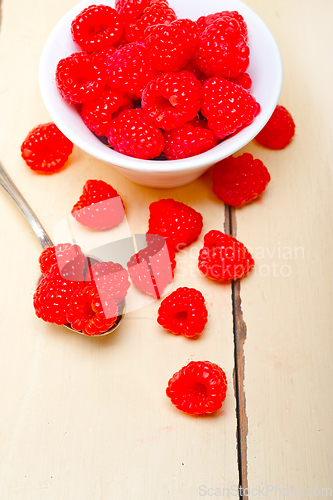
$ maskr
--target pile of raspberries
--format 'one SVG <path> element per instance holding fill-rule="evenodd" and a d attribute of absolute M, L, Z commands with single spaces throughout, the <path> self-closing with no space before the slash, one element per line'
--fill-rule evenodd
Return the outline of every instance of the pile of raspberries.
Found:
<path fill-rule="evenodd" d="M 115 9 L 106 5 L 91 5 L 80 12 L 71 23 L 71 35 L 79 50 L 58 62 L 55 78 L 60 94 L 67 102 L 76 104 L 83 121 L 88 128 L 117 152 L 140 159 L 160 159 L 175 160 L 198 155 L 214 147 L 221 141 L 251 123 L 260 111 L 260 106 L 250 92 L 252 82 L 247 70 L 249 63 L 248 31 L 243 17 L 237 11 L 225 11 L 201 17 L 195 21 L 188 19 L 179 19 L 166 0 L 115 0 Z"/>

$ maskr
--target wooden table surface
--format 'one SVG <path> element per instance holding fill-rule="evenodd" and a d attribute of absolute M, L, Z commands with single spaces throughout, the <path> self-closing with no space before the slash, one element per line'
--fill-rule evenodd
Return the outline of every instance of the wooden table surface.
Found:
<path fill-rule="evenodd" d="M 75 147 L 67 168 L 55 176 L 34 175 L 20 157 L 20 146 L 30 128 L 50 120 L 41 99 L 38 84 L 38 61 L 50 30 L 77 0 L 1 0 L 0 59 L 0 159 L 51 235 L 56 226 L 70 211 L 88 177 L 102 179 L 114 186 L 124 199 L 131 233 L 146 233 L 149 203 L 169 196 L 192 206 L 204 215 L 204 228 L 199 240 L 177 257 L 178 263 L 173 287 L 195 286 L 205 294 L 210 319 L 202 337 L 195 341 L 165 333 L 156 323 L 157 301 L 128 314 L 120 328 L 111 336 L 98 339 L 86 338 L 36 318 L 31 304 L 38 274 L 39 243 L 23 216 L 4 192 L 0 192 L 1 275 L 0 372 L 0 499 L 5 500 L 173 500 L 215 497 L 236 498 L 331 497 L 333 485 L 332 381 L 333 377 L 332 304 L 332 211 L 333 125 L 332 1 L 254 0 L 244 1 L 267 23 L 280 48 L 285 76 L 279 102 L 291 111 L 296 123 L 296 136 L 284 151 L 271 151 L 253 142 L 243 149 L 264 161 L 273 179 L 261 199 L 241 209 L 230 210 L 212 194 L 211 171 L 193 183 L 176 189 L 160 190 L 140 187 L 122 177 L 111 167 L 94 159 Z M 213 416 L 192 418 L 176 410 L 165 395 L 165 387 L 172 374 L 193 359 L 208 359 L 219 364 L 227 373 L 228 391 L 222 410 Z M 229 231 L 251 249 L 256 262 L 254 271 L 239 283 L 220 286 L 199 275 L 195 261 L 205 233 L 212 228 Z"/>

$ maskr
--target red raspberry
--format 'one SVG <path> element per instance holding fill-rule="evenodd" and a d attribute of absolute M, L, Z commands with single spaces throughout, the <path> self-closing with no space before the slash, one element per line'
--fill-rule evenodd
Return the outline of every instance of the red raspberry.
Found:
<path fill-rule="evenodd" d="M 265 126 L 255 138 L 263 146 L 273 149 L 283 149 L 290 143 L 295 133 L 295 124 L 293 118 L 286 108 L 280 105 L 277 105 L 271 117 Z"/>
<path fill-rule="evenodd" d="M 200 83 L 192 73 L 186 71 L 182 71 L 178 73 L 169 72 L 165 73 L 148 83 L 142 94 L 142 107 L 150 117 L 156 126 L 165 130 L 169 130 L 183 125 L 194 118 L 199 111 L 202 94 L 202 87 Z"/>
<path fill-rule="evenodd" d="M 86 227 L 97 230 L 105 230 L 118 226 L 125 216 L 125 211 L 123 201 L 116 191 L 112 186 L 101 180 L 88 180 L 83 187 L 83 192 L 78 201 L 73 207 L 71 212 L 74 218 L 81 224 Z"/>
<path fill-rule="evenodd" d="M 29 167 L 36 172 L 43 174 L 52 174 L 61 170 L 67 161 L 73 149 L 73 143 L 59 130 L 55 124 L 51 123 L 42 124 L 35 127 L 31 130 L 21 145 L 21 156 Z"/>
<path fill-rule="evenodd" d="M 203 224 L 203 220 L 202 215 L 191 207 L 183 203 L 170 199 L 161 199 L 161 200 L 151 203 L 149 207 L 150 213 L 148 233 L 161 235 L 167 242 L 168 246 L 174 249 L 174 251 L 178 251 L 192 243 L 198 237 L 202 230 Z"/>
<path fill-rule="evenodd" d="M 126 37 L 129 42 L 141 41 L 145 41 L 145 31 L 148 27 L 153 26 L 160 24 L 168 24 L 177 19 L 177 17 L 173 9 L 168 6 L 166 2 L 162 1 L 153 1 L 151 5 L 145 8 L 141 16 L 133 23 L 128 24 L 125 29 Z"/>
<path fill-rule="evenodd" d="M 56 265 L 59 272 L 64 279 L 69 279 L 75 281 L 84 281 L 83 271 L 85 264 L 85 256 L 79 246 L 68 243 L 59 243 L 61 244 L 44 249 L 39 258 L 39 261 L 41 273 L 45 276 L 49 274 L 53 266 Z"/>
<path fill-rule="evenodd" d="M 228 80 L 232 82 L 240 85 L 245 89 L 249 90 L 251 88 L 252 84 L 252 80 L 249 74 L 247 73 L 240 73 L 239 75 L 233 78 L 228 78 Z"/>
<path fill-rule="evenodd" d="M 55 79 L 56 77 L 56 84 L 61 95 L 65 99 L 71 102 L 80 103 L 92 101 L 101 95 L 106 84 L 106 76 L 103 68 L 101 69 L 95 64 L 93 56 L 82 52 L 77 52 L 59 61 L 57 65 Z"/>
<path fill-rule="evenodd" d="M 87 285 L 83 289 L 75 291 L 70 302 L 67 313 L 67 320 L 70 324 L 72 328 L 89 336 L 95 336 L 107 332 L 115 323 L 118 316 L 118 306 L 112 298 L 105 298 L 101 299 L 95 286 L 91 285 Z"/>
<path fill-rule="evenodd" d="M 162 132 L 150 122 L 151 121 L 143 109 L 135 109 L 122 112 L 116 119 L 112 121 L 111 128 L 108 135 L 109 144 L 117 151 L 123 154 L 133 157 L 143 159 L 151 159 L 160 155 L 164 148 L 165 143 Z"/>
<path fill-rule="evenodd" d="M 101 96 L 97 99 L 88 103 L 84 103 L 81 108 L 81 112 L 80 113 L 84 123 L 92 132 L 99 136 L 104 136 L 108 135 L 111 125 L 112 119 L 116 118 L 122 111 L 132 108 L 132 101 L 129 97 L 112 90 L 105 90 Z"/>
<path fill-rule="evenodd" d="M 84 281 L 70 281 L 63 278 L 60 274 L 57 265 L 53 265 L 47 275 L 40 282 L 33 297 L 33 303 L 37 317 L 42 319 L 47 322 L 63 325 L 67 323 L 67 318 L 66 318 L 71 298 L 75 291 L 81 289 L 84 285 Z"/>
<path fill-rule="evenodd" d="M 250 272 L 254 265 L 254 261 L 251 255 L 245 246 L 236 239 L 217 230 L 211 230 L 204 236 L 204 247 L 200 250 L 198 264 L 199 270 L 206 276 L 213 280 L 224 282 L 241 278 Z"/>
<path fill-rule="evenodd" d="M 110 60 L 107 70 L 108 77 L 107 81 L 110 88 L 121 93 L 125 93 L 135 98 L 141 98 L 142 92 L 148 82 L 152 80 L 156 75 L 156 71 L 153 67 L 146 48 L 143 44 L 133 43 L 125 46 L 118 50 Z"/>
<path fill-rule="evenodd" d="M 168 160 L 172 160 L 190 157 L 200 154 L 214 147 L 218 144 L 217 138 L 212 131 L 195 125 L 192 122 L 180 127 L 164 133 L 165 145 L 164 154 Z"/>
<path fill-rule="evenodd" d="M 127 264 L 131 280 L 133 284 L 137 289 L 146 294 L 155 298 L 160 298 L 166 286 L 171 283 L 174 277 L 174 270 L 176 266 L 175 254 L 172 248 L 169 248 L 165 240 L 157 235 L 151 234 L 146 235 L 147 246 L 132 257 Z"/>
<path fill-rule="evenodd" d="M 189 338 L 193 338 L 201 334 L 207 322 L 208 313 L 205 304 L 205 300 L 201 292 L 193 288 L 181 287 L 169 295 L 162 301 L 158 311 L 158 316 L 157 321 L 164 329 L 168 330 L 177 335 L 182 335 Z"/>
<path fill-rule="evenodd" d="M 123 22 L 116 10 L 106 5 L 91 5 L 81 11 L 71 23 L 71 32 L 73 41 L 78 44 L 81 49 L 90 53 L 100 50 L 116 43 L 120 38 L 124 30 Z"/>
<path fill-rule="evenodd" d="M 203 88 L 203 97 L 201 109 L 202 114 L 208 119 L 208 125 L 210 129 L 214 131 L 218 138 L 222 139 L 235 132 L 242 127 L 250 124 L 260 111 L 260 105 L 250 93 L 239 85 L 233 83 L 222 78 L 212 77 L 205 82 Z"/>
<path fill-rule="evenodd" d="M 214 412 L 220 409 L 226 397 L 227 387 L 227 380 L 224 371 L 217 365 L 209 361 L 192 361 L 173 375 L 168 384 L 166 391 L 167 396 L 170 398 L 172 403 L 180 410 L 190 415 L 209 414 Z"/>
<path fill-rule="evenodd" d="M 146 30 L 146 38 L 145 42 L 153 64 L 156 69 L 163 72 L 170 71 L 177 72 L 189 61 L 193 54 L 199 39 L 196 23 L 188 19 L 176 20 L 167 25 L 161 24 Z"/>
<path fill-rule="evenodd" d="M 121 264 L 115 263 L 111 262 L 103 262 L 97 263 L 90 267 L 87 273 L 86 282 L 91 280 L 96 287 L 101 298 L 106 294 L 110 296 L 119 305 L 124 299 L 130 286 L 130 282 L 128 278 L 128 271 Z"/>
<path fill-rule="evenodd" d="M 219 162 L 214 166 L 213 173 L 213 192 L 225 203 L 234 207 L 242 205 L 256 198 L 263 193 L 271 178 L 269 172 L 260 159 L 254 159 L 250 153 L 245 153 L 235 158 L 231 156 Z"/>
<path fill-rule="evenodd" d="M 239 28 L 245 40 L 247 40 L 248 32 L 246 23 L 243 17 L 236 11 L 224 11 L 200 17 L 197 21 L 197 25 L 201 35 L 207 27 L 217 20 L 222 19 L 226 17 L 236 19 L 239 25 Z"/>
<path fill-rule="evenodd" d="M 249 64 L 249 48 L 238 21 L 233 17 L 225 15 L 219 19 L 215 20 L 212 24 L 208 25 L 201 35 L 200 41 L 193 57 L 194 62 L 200 70 L 208 76 L 229 77 L 234 77 L 246 71 Z"/>

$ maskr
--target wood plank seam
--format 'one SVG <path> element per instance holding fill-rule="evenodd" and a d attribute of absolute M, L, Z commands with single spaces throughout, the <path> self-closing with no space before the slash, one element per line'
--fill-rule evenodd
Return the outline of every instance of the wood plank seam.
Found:
<path fill-rule="evenodd" d="M 241 306 L 241 291 L 240 280 L 232 281 L 232 308 L 233 320 L 234 342 L 234 370 L 233 377 L 236 405 L 237 433 L 237 446 L 239 479 L 239 498 L 242 500 L 248 500 L 248 495 L 242 492 L 248 491 L 247 464 L 247 449 L 248 421 L 246 411 L 246 399 L 244 387 L 245 377 L 245 366 L 244 345 L 246 338 L 247 329 L 243 317 Z M 235 208 L 225 205 L 225 232 L 230 235 L 236 238 L 237 229 Z"/>

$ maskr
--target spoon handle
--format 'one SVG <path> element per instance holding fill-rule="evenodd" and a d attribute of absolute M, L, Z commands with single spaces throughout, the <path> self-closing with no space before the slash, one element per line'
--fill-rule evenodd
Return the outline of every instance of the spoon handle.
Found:
<path fill-rule="evenodd" d="M 16 204 L 25 217 L 28 222 L 39 240 L 43 248 L 44 249 L 50 246 L 54 245 L 44 228 L 35 214 L 15 185 L 4 168 L 0 161 L 0 184 Z"/>

